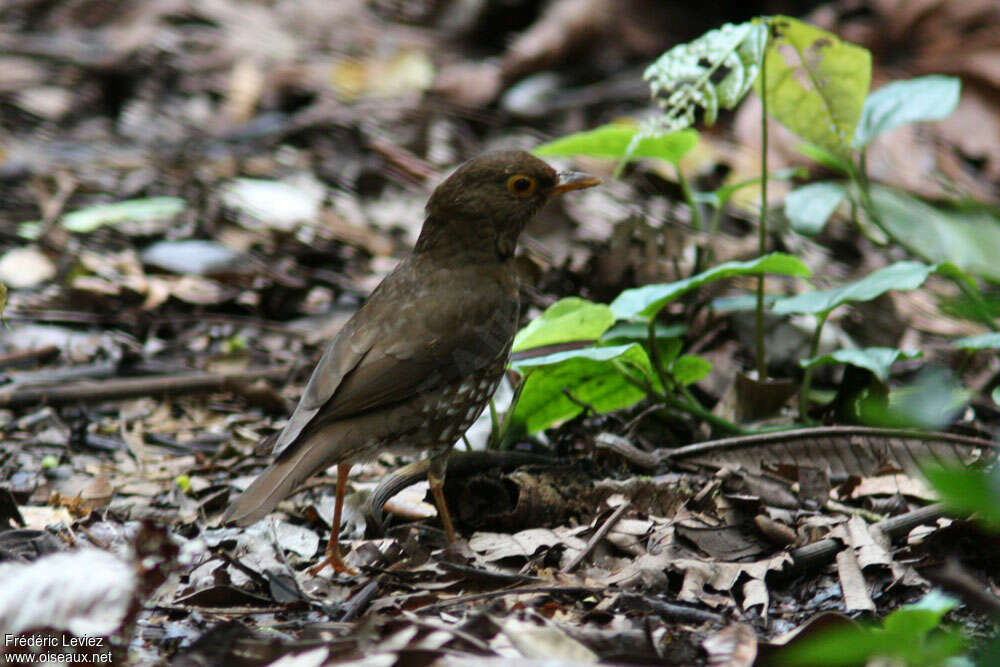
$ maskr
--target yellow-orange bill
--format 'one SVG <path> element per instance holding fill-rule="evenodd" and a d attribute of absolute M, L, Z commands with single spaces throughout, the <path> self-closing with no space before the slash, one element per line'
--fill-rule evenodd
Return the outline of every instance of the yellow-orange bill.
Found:
<path fill-rule="evenodd" d="M 557 194 L 591 187 L 598 185 L 602 182 L 602 180 L 587 173 L 566 171 L 558 174 L 559 180 L 553 191 Z"/>

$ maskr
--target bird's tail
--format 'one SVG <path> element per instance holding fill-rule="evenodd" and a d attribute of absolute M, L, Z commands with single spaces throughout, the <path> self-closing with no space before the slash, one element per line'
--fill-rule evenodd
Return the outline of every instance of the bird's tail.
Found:
<path fill-rule="evenodd" d="M 291 452 L 285 451 L 274 463 L 258 476 L 244 492 L 230 505 L 223 518 L 224 523 L 234 523 L 240 526 L 250 525 L 266 516 L 285 498 L 310 477 L 336 462 L 320 455 L 322 448 L 305 446 L 309 443 L 299 443 L 300 446 Z"/>

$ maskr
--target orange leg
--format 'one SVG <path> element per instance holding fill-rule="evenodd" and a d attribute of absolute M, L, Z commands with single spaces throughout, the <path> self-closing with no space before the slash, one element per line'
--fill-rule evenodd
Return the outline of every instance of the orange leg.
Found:
<path fill-rule="evenodd" d="M 446 536 L 448 543 L 453 544 L 456 539 L 456 535 L 442 489 L 444 484 L 447 463 L 448 451 L 431 458 L 427 476 L 430 489 L 435 501 Z"/>
<path fill-rule="evenodd" d="M 337 484 L 333 523 L 331 527 L 331 533 L 327 547 L 325 557 L 321 562 L 309 569 L 309 574 L 314 577 L 328 565 L 332 568 L 335 573 L 357 574 L 355 570 L 343 562 L 339 548 L 339 536 L 341 525 L 342 508 L 348 476 L 352 464 L 343 463 L 337 465 Z"/>

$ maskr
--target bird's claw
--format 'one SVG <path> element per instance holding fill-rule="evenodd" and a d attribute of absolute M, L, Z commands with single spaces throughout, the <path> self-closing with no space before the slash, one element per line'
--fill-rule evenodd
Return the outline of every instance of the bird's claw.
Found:
<path fill-rule="evenodd" d="M 328 552 L 323 560 L 317 564 L 308 569 L 309 576 L 316 576 L 324 569 L 328 566 L 332 568 L 335 574 L 346 573 L 344 574 L 354 575 L 358 574 L 358 571 L 345 563 L 339 553 L 330 553 Z"/>

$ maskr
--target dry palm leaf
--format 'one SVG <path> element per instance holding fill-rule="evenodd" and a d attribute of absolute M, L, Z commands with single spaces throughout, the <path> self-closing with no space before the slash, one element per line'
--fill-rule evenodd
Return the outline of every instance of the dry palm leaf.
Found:
<path fill-rule="evenodd" d="M 859 427 L 827 427 L 804 429 L 702 442 L 672 450 L 666 457 L 672 460 L 685 460 L 715 467 L 726 465 L 735 466 L 756 474 L 763 473 L 762 462 L 826 467 L 832 476 L 854 475 L 864 477 L 895 470 L 911 476 L 920 476 L 921 465 L 927 462 L 945 463 L 958 462 L 969 465 L 992 457 L 997 447 L 995 443 L 982 439 L 945 433 Z"/>

